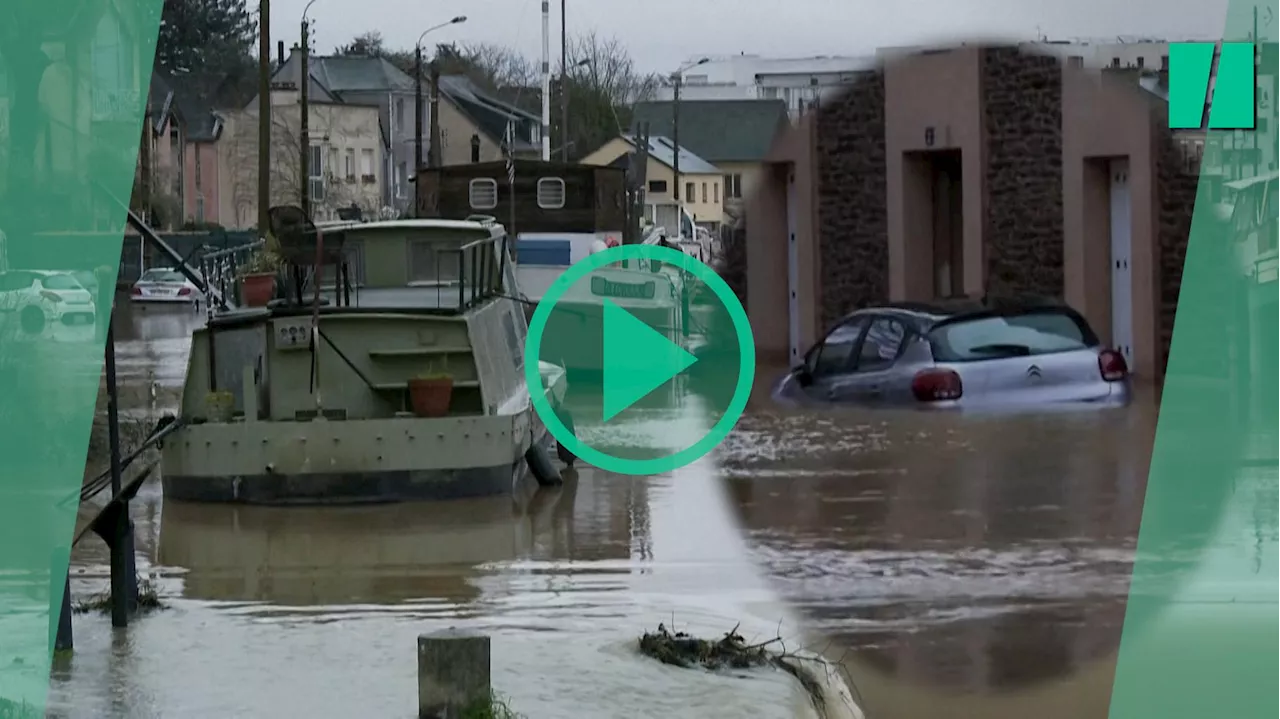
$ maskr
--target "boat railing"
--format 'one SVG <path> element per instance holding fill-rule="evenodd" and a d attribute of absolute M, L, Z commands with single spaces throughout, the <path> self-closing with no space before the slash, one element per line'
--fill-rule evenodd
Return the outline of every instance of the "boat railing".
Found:
<path fill-rule="evenodd" d="M 437 256 L 456 255 L 458 272 L 456 282 L 458 309 L 468 309 L 492 297 L 505 295 L 504 281 L 505 265 L 509 260 L 506 235 L 475 240 L 456 248 L 441 248 L 436 250 Z M 440 276 L 441 262 L 436 261 L 437 279 L 443 282 L 447 279 Z M 446 280 L 453 281 L 453 277 Z"/>
<path fill-rule="evenodd" d="M 251 259 L 252 255 L 266 245 L 263 239 L 247 244 L 206 253 L 200 257 L 200 274 L 211 293 L 224 300 L 224 306 L 227 298 L 234 298 L 236 277 L 239 268 Z M 214 311 L 214 302 L 208 302 L 209 313 Z"/>

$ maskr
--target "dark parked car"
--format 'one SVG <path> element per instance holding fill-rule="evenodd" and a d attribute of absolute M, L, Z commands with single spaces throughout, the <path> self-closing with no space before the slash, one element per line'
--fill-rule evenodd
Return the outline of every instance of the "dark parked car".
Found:
<path fill-rule="evenodd" d="M 845 317 L 805 354 L 804 362 L 779 380 L 774 389 L 775 398 L 806 403 L 839 403 L 936 409 L 1056 406 L 1112 406 L 1128 404 L 1131 391 L 1127 360 L 1118 352 L 1103 346 L 1083 316 L 1061 303 L 1019 300 L 994 301 L 927 304 L 891 304 L 859 310 Z"/>

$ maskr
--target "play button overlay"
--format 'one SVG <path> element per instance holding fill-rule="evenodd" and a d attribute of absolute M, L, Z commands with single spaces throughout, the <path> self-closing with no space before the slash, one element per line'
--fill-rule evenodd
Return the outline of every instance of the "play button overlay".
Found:
<path fill-rule="evenodd" d="M 731 289 L 712 268 L 675 249 L 650 245 L 623 245 L 593 254 L 568 268 L 547 290 L 532 316 L 525 346 L 525 373 L 535 411 L 556 440 L 585 463 L 619 474 L 646 475 L 668 472 L 695 461 L 714 449 L 730 432 L 744 411 L 752 388 L 755 366 L 754 342 L 746 312 Z M 541 361 L 566 368 L 568 389 L 562 401 L 552 400 L 542 383 Z"/>
<path fill-rule="evenodd" d="M 603 421 L 608 422 L 698 361 L 695 356 L 608 299 L 603 299 L 603 348 L 602 388 Z"/>

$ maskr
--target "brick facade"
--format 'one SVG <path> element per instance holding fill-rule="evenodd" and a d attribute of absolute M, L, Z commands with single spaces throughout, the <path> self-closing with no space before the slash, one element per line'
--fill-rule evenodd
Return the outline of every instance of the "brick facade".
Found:
<path fill-rule="evenodd" d="M 985 254 L 987 293 L 1002 295 L 1035 295 L 1060 298 L 1064 295 L 1063 255 L 1062 110 L 1062 67 L 1055 57 L 1024 53 L 1013 47 L 984 49 L 981 74 L 986 151 Z"/>
<path fill-rule="evenodd" d="M 820 300 L 821 327 L 825 328 L 848 312 L 871 303 L 886 301 L 889 293 L 888 262 L 888 220 L 886 204 L 885 95 L 884 74 L 876 71 L 865 73 L 841 96 L 824 105 L 818 112 L 816 148 L 819 191 L 818 217 L 821 295 Z"/>

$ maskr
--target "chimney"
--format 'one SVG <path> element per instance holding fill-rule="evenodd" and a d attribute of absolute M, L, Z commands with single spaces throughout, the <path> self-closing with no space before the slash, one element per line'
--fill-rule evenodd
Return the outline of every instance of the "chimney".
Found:
<path fill-rule="evenodd" d="M 278 67 L 283 67 L 286 61 L 285 52 L 285 45 L 283 40 L 279 40 L 277 45 Z"/>

